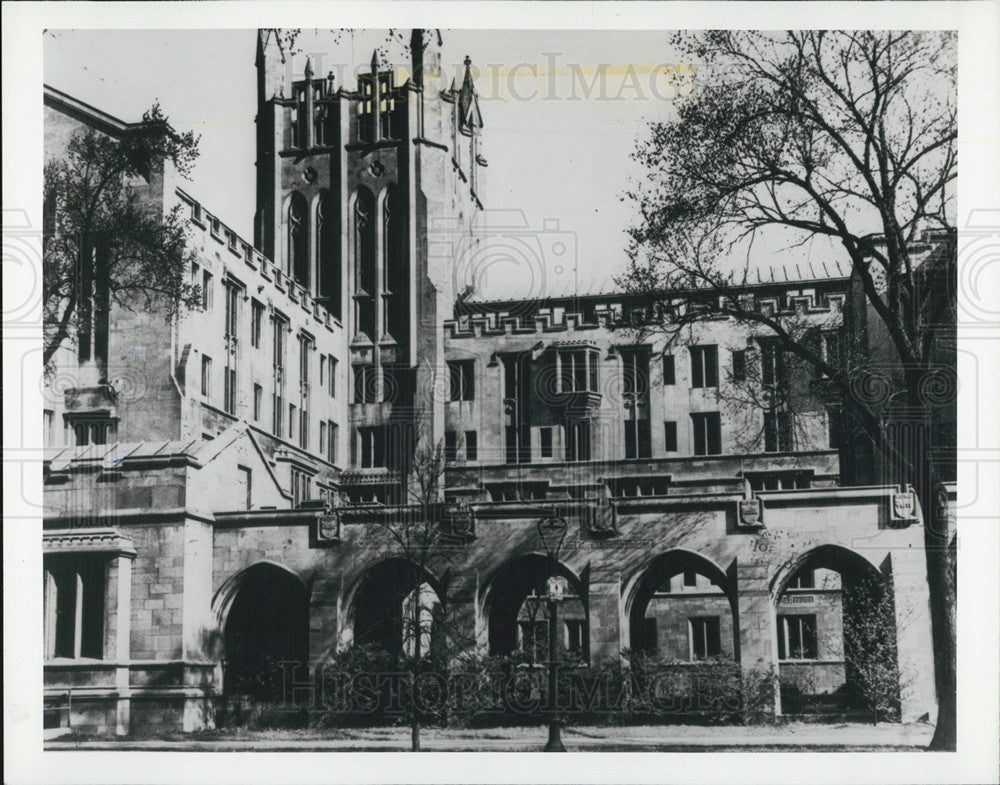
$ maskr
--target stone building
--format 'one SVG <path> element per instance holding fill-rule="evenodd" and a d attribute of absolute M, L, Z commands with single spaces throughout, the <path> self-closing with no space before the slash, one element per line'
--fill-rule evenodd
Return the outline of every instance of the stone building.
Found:
<path fill-rule="evenodd" d="M 277 41 L 264 32 L 258 39 L 257 204 L 253 242 L 238 236 L 164 168 L 132 186 L 154 210 L 184 207 L 200 261 L 189 272 L 203 291 L 203 308 L 170 319 L 111 306 L 96 310 L 94 336 L 74 335 L 61 350 L 45 398 L 45 694 L 51 722 L 126 734 L 134 726 L 195 729 L 212 725 L 214 700 L 265 661 L 315 662 L 356 640 L 400 649 L 404 609 L 413 597 L 432 593 L 471 646 L 498 655 L 532 648 L 543 633 L 527 609 L 549 570 L 535 527 L 540 516 L 562 515 L 570 527 L 557 565 L 572 595 L 562 611 L 561 644 L 594 665 L 616 661 L 625 648 L 676 661 L 733 658 L 746 673 L 765 667 L 821 693 L 835 693 L 847 680 L 841 636 L 842 593 L 865 577 L 893 587 L 904 720 L 935 712 L 921 518 L 905 487 L 843 483 L 842 441 L 827 401 L 765 339 L 720 320 L 706 320 L 673 345 L 625 328 L 647 306 L 618 292 L 545 292 L 497 301 L 475 291 L 483 199 L 483 121 L 468 59 L 462 82 L 441 83 L 439 36 L 402 67 L 372 61 L 353 84 L 339 85 L 306 67 L 303 80 L 286 80 Z M 370 529 L 411 502 L 413 455 L 442 447 L 447 468 L 435 502 L 469 511 L 468 528 L 450 546 L 446 575 L 429 569 L 418 587 L 399 557 L 371 544 Z M 804 260 L 794 275 L 764 278 L 745 292 L 764 309 L 796 309 L 826 335 L 838 336 L 851 278 L 830 260 Z M 118 139 L 133 127 L 52 88 L 45 88 L 46 157 L 58 156 L 71 134 L 90 128 Z M 797 406 L 760 409 L 731 393 L 758 373 L 764 386 L 795 386 Z"/>

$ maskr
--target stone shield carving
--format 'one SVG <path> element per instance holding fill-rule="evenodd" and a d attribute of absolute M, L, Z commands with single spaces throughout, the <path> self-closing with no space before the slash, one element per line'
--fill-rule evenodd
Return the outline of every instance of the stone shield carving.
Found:
<path fill-rule="evenodd" d="M 914 518 L 916 505 L 912 491 L 893 493 L 892 503 L 893 517 L 899 520 L 910 520 Z"/>
<path fill-rule="evenodd" d="M 759 499 L 752 499 L 748 500 L 741 500 L 738 504 L 738 512 L 740 525 L 750 527 L 759 527 L 763 526 L 761 503 Z"/>

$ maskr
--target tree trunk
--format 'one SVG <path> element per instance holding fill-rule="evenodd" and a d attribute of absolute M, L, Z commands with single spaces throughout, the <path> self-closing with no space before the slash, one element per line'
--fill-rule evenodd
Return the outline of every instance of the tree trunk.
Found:
<path fill-rule="evenodd" d="M 47 367 L 62 344 L 69 336 L 69 326 L 74 314 L 77 298 L 75 291 L 69 298 L 65 306 L 62 316 L 58 322 L 55 333 L 46 337 L 43 349 L 43 368 Z"/>
<path fill-rule="evenodd" d="M 918 465 L 925 470 L 920 474 L 924 481 L 914 484 L 923 513 L 924 523 L 924 537 L 934 657 L 935 683 L 938 707 L 938 716 L 933 738 L 929 746 L 930 750 L 955 751 L 957 742 L 956 717 L 956 592 L 950 556 L 947 499 L 944 489 L 926 453 L 920 457 Z"/>
<path fill-rule="evenodd" d="M 411 751 L 420 751 L 420 725 L 416 695 L 416 686 L 420 668 L 420 655 L 421 633 L 420 623 L 421 591 L 420 573 L 415 570 L 412 582 L 415 587 L 414 592 L 414 601 L 412 605 L 412 629 L 414 646 L 409 683 L 409 704 L 411 723 Z"/>
<path fill-rule="evenodd" d="M 417 708 L 413 698 L 413 692 L 416 687 L 416 679 L 410 678 L 410 698 L 412 714 L 410 716 L 410 752 L 420 752 L 420 720 L 417 716 Z"/>

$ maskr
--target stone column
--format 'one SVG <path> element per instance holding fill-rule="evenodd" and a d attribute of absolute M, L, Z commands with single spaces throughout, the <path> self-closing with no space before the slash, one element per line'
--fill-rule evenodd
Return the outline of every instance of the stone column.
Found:
<path fill-rule="evenodd" d="M 739 629 L 737 638 L 745 704 L 744 715 L 751 711 L 763 711 L 767 713 L 780 714 L 776 678 L 770 686 L 764 681 L 772 674 L 777 676 L 777 644 L 774 612 L 770 588 L 768 584 L 769 568 L 765 563 L 736 563 L 737 617 L 734 621 Z"/>
<path fill-rule="evenodd" d="M 895 549 L 890 554 L 895 613 L 898 667 L 900 679 L 901 718 L 903 722 L 914 722 L 926 714 L 932 724 L 936 721 L 937 706 L 934 679 L 934 658 L 924 550 L 914 549 Z"/>
<path fill-rule="evenodd" d="M 189 518 L 183 524 L 182 580 L 180 597 L 175 594 L 164 596 L 162 613 L 175 621 L 179 612 L 181 633 L 182 686 L 185 692 L 182 725 L 185 732 L 214 728 L 214 710 L 216 693 L 221 692 L 221 683 L 207 684 L 203 681 L 205 673 L 204 667 L 189 667 L 189 663 L 209 663 L 217 660 L 216 620 L 212 612 L 213 587 L 212 582 L 214 531 L 210 523 Z M 217 669 L 212 667 L 211 676 L 217 675 Z"/>
<path fill-rule="evenodd" d="M 114 618 L 115 622 L 113 644 L 114 650 L 108 654 L 116 663 L 116 673 L 115 678 L 117 696 L 115 733 L 120 736 L 128 734 L 130 729 L 130 707 L 131 703 L 130 672 L 131 600 L 133 553 L 119 553 L 113 560 L 109 568 L 109 578 L 113 578 L 113 583 L 109 579 L 109 594 L 113 584 L 114 596 Z"/>
<path fill-rule="evenodd" d="M 622 639 L 622 619 L 623 609 L 621 591 L 620 571 L 608 570 L 592 576 L 589 588 L 589 620 L 590 664 L 595 667 L 618 662 L 624 643 Z"/>
<path fill-rule="evenodd" d="M 485 647 L 488 643 L 488 631 L 478 612 L 478 573 L 474 570 L 453 570 L 447 589 L 447 608 L 446 629 L 448 656 L 450 660 L 461 654 Z"/>
<path fill-rule="evenodd" d="M 343 591 L 343 576 L 339 574 L 328 574 L 320 570 L 316 574 L 310 598 L 309 615 L 309 659 L 311 666 L 318 666 L 330 655 L 336 652 L 341 645 L 345 645 L 352 640 L 351 630 L 341 629 L 345 624 L 341 610 Z"/>

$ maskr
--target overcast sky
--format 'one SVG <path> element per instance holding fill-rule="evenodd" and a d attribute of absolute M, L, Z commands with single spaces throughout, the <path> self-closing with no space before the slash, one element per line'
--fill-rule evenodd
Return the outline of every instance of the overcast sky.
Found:
<path fill-rule="evenodd" d="M 522 211 L 530 228 L 558 227 L 575 247 L 578 270 L 559 264 L 559 270 L 584 282 L 606 279 L 625 264 L 626 228 L 633 210 L 620 200 L 630 177 L 638 171 L 628 157 L 648 120 L 671 117 L 672 76 L 668 72 L 675 63 L 664 32 L 458 31 L 442 31 L 444 69 L 461 77 L 461 61 L 468 54 L 481 73 L 476 83 L 482 95 L 485 153 L 488 160 L 485 201 L 488 209 Z M 45 82 L 130 122 L 158 100 L 174 126 L 201 134 L 201 154 L 190 184 L 192 194 L 244 236 L 251 239 L 254 201 L 255 30 L 57 31 L 45 36 Z M 386 32 L 367 31 L 334 35 L 307 31 L 298 40 L 303 53 L 292 60 L 293 72 L 301 73 L 305 52 L 312 52 L 317 73 L 333 70 L 348 88 L 354 88 L 353 63 L 368 64 L 374 46 L 385 42 Z M 605 76 L 594 75 L 605 64 Z"/>

